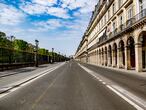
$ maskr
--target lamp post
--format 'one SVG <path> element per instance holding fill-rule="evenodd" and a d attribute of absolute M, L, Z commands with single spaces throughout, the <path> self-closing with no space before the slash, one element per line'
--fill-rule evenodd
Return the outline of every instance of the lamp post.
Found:
<path fill-rule="evenodd" d="M 38 49 L 39 41 L 37 40 L 35 40 L 35 46 L 36 44 L 35 49 L 35 66 L 38 67 Z"/>
<path fill-rule="evenodd" d="M 52 64 L 54 61 L 54 48 L 52 48 Z"/>
<path fill-rule="evenodd" d="M 67 61 L 67 58 L 65 53 L 65 61 Z"/>
<path fill-rule="evenodd" d="M 60 51 L 59 53 L 59 63 L 60 61 Z"/>
<path fill-rule="evenodd" d="M 13 63 L 12 62 L 13 52 L 14 51 L 10 50 L 9 55 L 9 64 Z M 11 43 L 10 44 L 11 47 L 13 47 L 12 42 L 15 38 L 14 36 L 11 36 L 7 38 L 9 39 Z"/>

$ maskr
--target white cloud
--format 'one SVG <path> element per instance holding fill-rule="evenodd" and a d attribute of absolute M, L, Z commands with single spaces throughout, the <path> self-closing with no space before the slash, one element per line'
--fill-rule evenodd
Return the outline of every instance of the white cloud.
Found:
<path fill-rule="evenodd" d="M 65 19 L 70 18 L 70 17 L 67 10 L 63 8 L 50 6 L 46 5 L 42 5 L 40 2 L 34 2 L 36 3 L 30 2 L 24 2 L 23 5 L 20 6 L 21 9 L 26 13 L 31 14 L 29 15 L 34 15 L 47 14 L 55 16 L 59 18 L 64 18 Z M 45 3 L 43 2 L 45 4 L 46 2 L 45 0 Z M 36 0 L 39 1 L 41 0 Z"/>
<path fill-rule="evenodd" d="M 47 7 L 47 12 L 48 14 L 56 16 L 60 18 L 66 18 L 64 19 L 70 18 L 70 17 L 67 12 L 67 10 L 62 8 L 56 7 L 49 7 L 48 9 Z"/>
<path fill-rule="evenodd" d="M 25 13 L 27 13 L 31 15 L 40 14 L 44 14 L 46 11 L 46 7 L 38 4 L 33 4 L 29 2 L 27 2 L 20 7 Z"/>
<path fill-rule="evenodd" d="M 61 22 L 59 21 L 61 20 L 55 19 L 51 19 L 47 21 L 34 22 L 33 25 L 34 25 L 38 28 L 35 30 L 44 31 L 49 31 L 50 29 L 53 30 L 51 29 L 56 29 L 62 26 Z"/>
<path fill-rule="evenodd" d="M 70 16 L 68 12 L 69 10 L 73 10 L 78 8 L 78 13 L 82 14 L 82 13 L 84 14 L 89 13 L 94 10 L 96 3 L 97 5 L 97 0 L 61 0 L 59 1 L 63 4 L 58 3 L 57 0 L 32 0 L 32 2 L 24 2 L 22 6 L 19 7 L 25 12 L 32 15 L 41 14 L 45 14 L 43 13 L 55 16 L 59 18 L 63 18 L 67 19 L 71 17 Z M 54 5 L 59 5 L 58 7 L 54 7 Z"/>
<path fill-rule="evenodd" d="M 5 4 L 0 3 L 0 24 L 11 25 L 16 25 L 20 23 L 24 20 L 25 16 L 22 12 L 15 8 L 11 6 L 9 6 Z"/>
<path fill-rule="evenodd" d="M 82 34 L 83 34 L 87 27 L 89 21 L 90 15 L 91 14 L 83 14 L 81 15 L 77 18 L 76 19 L 71 21 L 71 20 L 54 19 L 49 19 L 46 21 L 35 22 L 31 23 L 36 27 L 34 29 L 30 29 L 30 31 L 37 32 L 48 32 L 54 30 L 59 31 L 61 30 L 57 30 L 60 28 L 64 28 L 65 30 L 66 31 L 62 30 L 61 31 L 62 31 L 61 34 L 71 32 Z M 68 34 L 66 35 L 70 35 L 72 34 Z M 81 38 L 81 35 L 80 36 Z"/>
<path fill-rule="evenodd" d="M 80 8 L 80 12 L 83 13 L 87 13 L 93 11 L 95 6 L 96 5 L 98 1 L 96 0 L 61 0 L 63 4 L 62 3 L 62 7 L 67 8 L 71 10 L 75 9 Z"/>
<path fill-rule="evenodd" d="M 46 6 L 51 6 L 57 3 L 57 0 L 32 0 L 32 2 L 38 4 Z"/>

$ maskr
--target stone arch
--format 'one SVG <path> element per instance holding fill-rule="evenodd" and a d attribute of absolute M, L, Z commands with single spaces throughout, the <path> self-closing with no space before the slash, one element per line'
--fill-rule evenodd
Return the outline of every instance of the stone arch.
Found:
<path fill-rule="evenodd" d="M 138 63 L 141 67 L 139 68 L 143 70 L 145 69 L 146 71 L 146 31 L 141 31 L 143 32 L 139 33 L 139 35 L 137 39 L 137 43 L 136 46 L 137 44 L 138 54 L 139 58 L 136 59 L 139 60 Z M 141 70 L 140 69 L 140 71 L 141 71 Z"/>
<path fill-rule="evenodd" d="M 124 68 L 125 66 L 125 44 L 123 40 L 120 40 L 118 44 L 119 52 L 119 57 L 118 55 L 119 59 L 119 67 Z"/>
<path fill-rule="evenodd" d="M 127 40 L 127 56 L 128 64 L 128 68 L 131 69 L 135 68 L 136 64 L 135 63 L 136 59 L 135 61 L 135 42 L 134 38 L 130 36 Z"/>
<path fill-rule="evenodd" d="M 98 65 L 99 63 L 99 49 L 97 49 L 97 59 L 96 60 Z"/>
<path fill-rule="evenodd" d="M 101 49 L 99 49 L 99 63 L 101 66 Z"/>
<path fill-rule="evenodd" d="M 113 66 L 117 66 L 117 44 L 115 43 L 113 43 Z"/>
<path fill-rule="evenodd" d="M 105 47 L 105 66 L 107 66 L 108 58 L 108 51 L 106 45 Z"/>
<path fill-rule="evenodd" d="M 108 65 L 111 66 L 112 64 L 112 49 L 111 45 L 108 45 Z"/>
<path fill-rule="evenodd" d="M 102 65 L 104 65 L 104 48 L 102 46 Z"/>
<path fill-rule="evenodd" d="M 97 54 L 97 51 L 95 49 L 93 52 L 93 64 L 97 65 L 96 64 L 96 60 L 97 56 L 96 58 Z"/>

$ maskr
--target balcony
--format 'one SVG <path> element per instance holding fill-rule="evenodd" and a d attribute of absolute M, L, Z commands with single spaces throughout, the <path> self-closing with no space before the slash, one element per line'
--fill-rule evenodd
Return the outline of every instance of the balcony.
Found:
<path fill-rule="evenodd" d="M 120 35 L 121 35 L 125 32 L 130 31 L 132 31 L 130 30 L 134 28 L 132 27 L 139 26 L 139 24 L 143 22 L 145 19 L 146 21 L 146 9 L 143 10 L 135 16 L 128 20 L 123 24 L 121 25 L 112 32 L 109 33 L 111 34 L 109 34 L 107 39 L 101 42 L 99 42 L 97 46 L 103 45 L 103 44 L 108 42 L 118 37 L 120 37 Z"/>

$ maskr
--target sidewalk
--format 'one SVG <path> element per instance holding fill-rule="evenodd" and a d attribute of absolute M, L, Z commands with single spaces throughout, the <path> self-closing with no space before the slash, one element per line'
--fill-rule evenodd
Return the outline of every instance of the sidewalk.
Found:
<path fill-rule="evenodd" d="M 47 72 L 51 71 L 57 67 L 57 68 L 64 63 L 55 63 L 53 64 L 48 64 L 40 65 L 40 66 L 36 68 L 37 67 L 31 67 L 21 68 L 13 70 L 3 71 L 5 72 L 0 72 L 0 94 L 1 94 L 10 90 L 11 89 L 16 87 L 20 85 L 36 78 L 42 75 L 47 73 Z"/>
<path fill-rule="evenodd" d="M 115 71 L 123 73 L 121 74 L 126 74 L 133 75 L 138 77 L 145 78 L 146 80 L 146 72 L 137 72 L 134 70 L 128 70 L 120 68 L 112 67 L 105 66 L 101 66 L 93 64 L 82 63 L 85 64 L 90 65 L 102 68 L 107 69 L 109 69 Z"/>
<path fill-rule="evenodd" d="M 44 70 L 48 67 L 52 65 L 52 64 L 46 64 L 42 65 L 39 65 L 39 67 L 27 67 L 21 68 L 10 70 L 1 71 L 0 74 L 0 78 L 2 77 L 11 76 L 9 75 L 19 74 L 27 72 L 31 72 L 39 70 L 39 71 L 43 71 Z M 55 64 L 53 64 L 53 65 L 54 65 Z"/>

